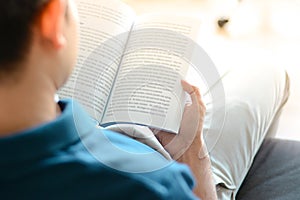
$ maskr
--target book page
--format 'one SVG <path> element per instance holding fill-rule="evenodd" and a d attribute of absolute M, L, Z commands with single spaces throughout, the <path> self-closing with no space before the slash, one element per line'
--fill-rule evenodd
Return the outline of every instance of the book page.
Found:
<path fill-rule="evenodd" d="M 59 96 L 62 98 L 71 97 L 79 101 L 93 118 L 99 121 L 101 121 L 107 102 L 120 62 L 124 50 L 128 39 L 128 32 L 131 30 L 135 16 L 134 12 L 124 4 L 116 0 L 78 0 L 76 1 L 80 19 L 80 32 L 79 51 L 77 64 L 73 73 L 66 85 L 59 91 Z"/>
<path fill-rule="evenodd" d="M 184 109 L 185 99 L 185 94 L 183 91 L 180 80 L 184 78 L 189 67 L 188 58 L 192 54 L 191 43 L 187 38 L 196 38 L 200 27 L 200 20 L 196 18 L 170 15 L 148 15 L 139 19 L 134 26 L 125 51 L 111 99 L 110 99 L 108 108 L 103 120 L 104 125 L 112 123 L 132 123 L 144 125 L 165 130 L 176 133 L 178 132 Z"/>

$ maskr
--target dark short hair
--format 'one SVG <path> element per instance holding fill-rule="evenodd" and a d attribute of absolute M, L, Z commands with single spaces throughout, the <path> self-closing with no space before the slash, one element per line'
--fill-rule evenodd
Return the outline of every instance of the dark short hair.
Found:
<path fill-rule="evenodd" d="M 0 3 L 0 72 L 11 72 L 17 70 L 14 64 L 24 59 L 29 48 L 31 43 L 32 33 L 32 25 L 37 16 L 43 8 L 50 0 L 1 0 Z"/>

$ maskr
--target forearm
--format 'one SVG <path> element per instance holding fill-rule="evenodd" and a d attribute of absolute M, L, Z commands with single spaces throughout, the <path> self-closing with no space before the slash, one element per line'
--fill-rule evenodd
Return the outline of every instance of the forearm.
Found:
<path fill-rule="evenodd" d="M 196 195 L 200 197 L 203 200 L 213 200 L 217 199 L 216 191 L 215 186 L 213 179 L 211 168 L 210 158 L 208 156 L 204 158 L 202 158 L 198 163 L 200 164 L 195 164 L 194 167 L 191 167 L 194 174 L 196 178 L 197 182 L 197 184 L 194 191 Z"/>
<path fill-rule="evenodd" d="M 205 144 L 201 146 L 200 152 L 195 152 L 200 150 L 198 150 L 198 148 L 194 150 L 193 148 L 188 149 L 189 152 L 187 152 L 177 161 L 184 163 L 188 165 L 192 171 L 197 182 L 196 186 L 194 190 L 194 193 L 203 200 L 213 200 L 217 199 L 216 191 L 211 169 L 211 164 L 209 156 L 206 152 L 206 148 Z"/>

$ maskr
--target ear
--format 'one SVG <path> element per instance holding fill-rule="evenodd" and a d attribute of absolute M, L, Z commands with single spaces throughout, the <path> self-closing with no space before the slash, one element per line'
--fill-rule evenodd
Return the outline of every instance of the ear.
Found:
<path fill-rule="evenodd" d="M 40 16 L 40 31 L 41 37 L 48 41 L 52 44 L 55 49 L 60 49 L 65 46 L 65 44 L 66 40 L 63 32 L 63 28 L 65 19 L 66 5 L 66 0 L 50 0 L 50 1 L 45 7 L 42 11 L 41 15 Z"/>

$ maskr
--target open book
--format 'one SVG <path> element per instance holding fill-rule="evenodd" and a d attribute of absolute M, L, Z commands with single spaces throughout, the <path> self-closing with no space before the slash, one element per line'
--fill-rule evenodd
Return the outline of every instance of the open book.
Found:
<path fill-rule="evenodd" d="M 180 80 L 185 78 L 188 72 L 190 64 L 187 60 L 191 52 L 189 38 L 196 40 L 199 32 L 200 21 L 197 17 L 180 16 L 164 14 L 156 14 L 137 17 L 131 8 L 121 2 L 113 0 L 76 0 L 80 18 L 80 36 L 79 55 L 76 67 L 71 77 L 64 87 L 58 93 L 61 98 L 72 97 L 78 100 L 87 110 L 93 119 L 98 121 L 101 126 L 107 126 L 118 123 L 145 125 L 151 127 L 166 130 L 178 134 L 186 100 L 186 95 L 181 86 Z"/>

